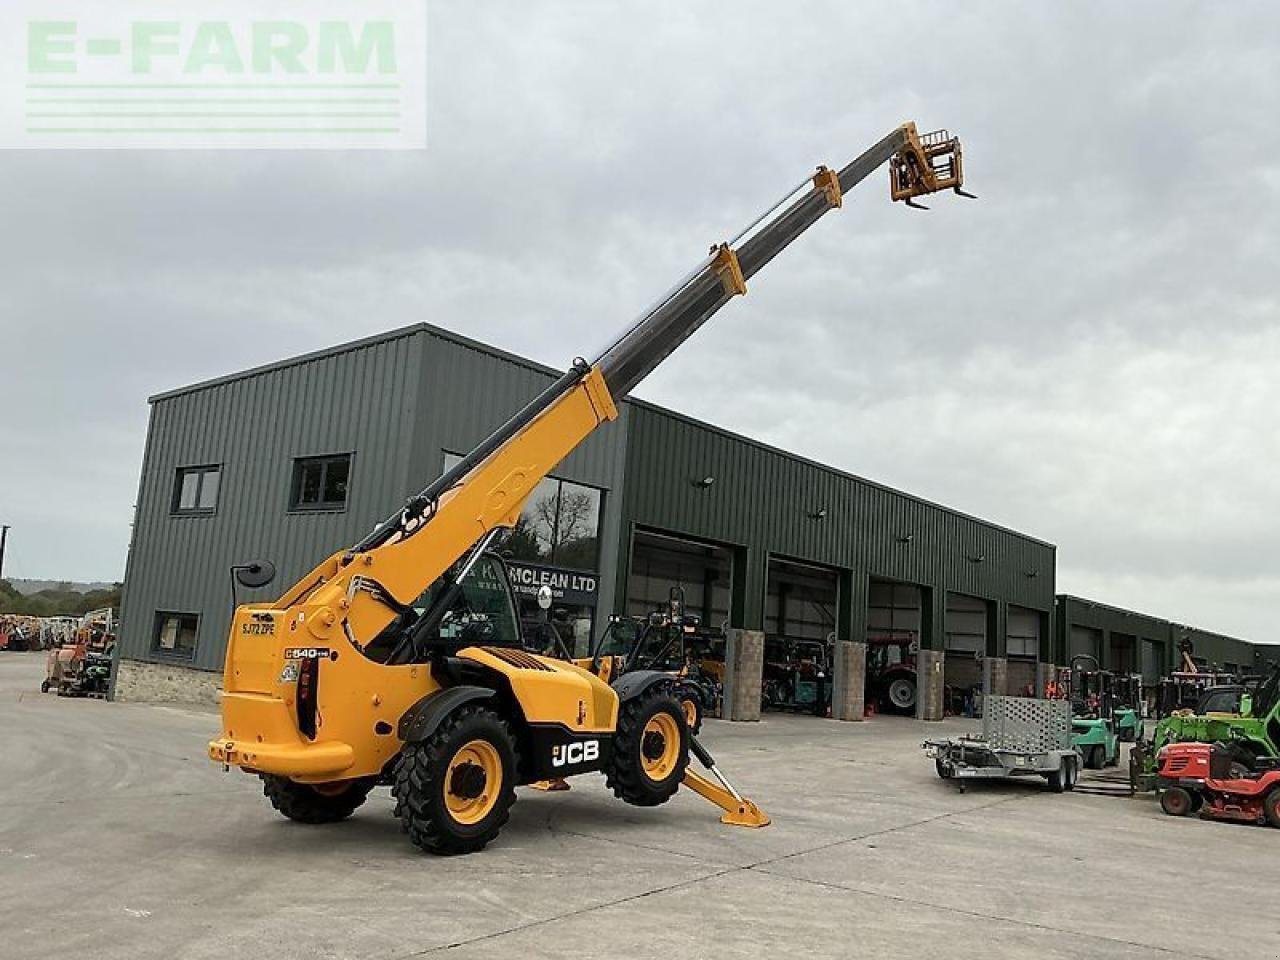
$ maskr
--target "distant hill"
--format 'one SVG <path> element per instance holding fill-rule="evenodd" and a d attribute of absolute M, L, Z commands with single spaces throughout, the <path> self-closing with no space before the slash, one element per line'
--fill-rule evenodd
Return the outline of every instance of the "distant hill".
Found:
<path fill-rule="evenodd" d="M 6 580 L 0 580 L 0 613 L 40 616 L 79 616 L 91 610 L 107 607 L 119 608 L 121 584 L 104 584 L 26 581 L 16 581 L 24 588 L 20 589 Z"/>
<path fill-rule="evenodd" d="M 110 582 L 78 582 L 5 578 L 15 591 L 21 595 L 28 596 L 44 591 L 71 592 L 83 594 L 92 592 L 109 590 L 115 585 Z"/>

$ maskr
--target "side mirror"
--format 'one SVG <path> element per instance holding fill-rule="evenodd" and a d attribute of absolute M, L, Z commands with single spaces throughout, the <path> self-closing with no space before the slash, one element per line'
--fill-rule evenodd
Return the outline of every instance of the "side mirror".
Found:
<path fill-rule="evenodd" d="M 264 587 L 273 581 L 277 572 L 274 564 L 269 561 L 258 561 L 251 563 L 234 566 L 234 574 L 237 582 L 242 586 L 249 589 L 258 589 Z"/>
<path fill-rule="evenodd" d="M 537 589 L 536 596 L 536 601 L 539 608 L 544 611 L 551 608 L 553 601 L 553 594 L 551 588 L 544 584 Z"/>

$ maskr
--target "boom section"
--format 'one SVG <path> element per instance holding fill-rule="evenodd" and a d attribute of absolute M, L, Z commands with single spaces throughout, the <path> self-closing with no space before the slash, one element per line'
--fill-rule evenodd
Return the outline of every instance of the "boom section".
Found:
<path fill-rule="evenodd" d="M 952 177 L 934 175 L 941 145 L 919 136 L 913 123 L 903 124 L 837 172 L 823 165 L 731 241 L 713 246 L 707 258 L 646 311 L 589 364 L 581 360 L 438 480 L 407 502 L 404 508 L 355 546 L 326 560 L 280 599 L 277 607 L 302 607 L 303 617 L 293 619 L 318 640 L 333 641 L 344 635 L 359 646 L 377 634 L 427 588 L 497 528 L 513 527 L 535 486 L 601 424 L 617 418 L 617 403 L 732 298 L 746 292 L 746 282 L 831 209 L 842 206 L 843 196 L 891 159 L 897 184 L 906 184 L 912 197 L 947 189 L 962 193 L 958 160 Z M 948 139 L 958 158 L 959 141 Z"/>

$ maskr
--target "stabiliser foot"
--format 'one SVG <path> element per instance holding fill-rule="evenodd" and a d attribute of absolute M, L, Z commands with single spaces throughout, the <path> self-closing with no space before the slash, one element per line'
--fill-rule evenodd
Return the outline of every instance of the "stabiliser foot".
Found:
<path fill-rule="evenodd" d="M 752 801 L 741 796 L 718 770 L 710 753 L 690 733 L 690 750 L 715 778 L 714 782 L 691 770 L 686 770 L 683 784 L 725 811 L 720 821 L 727 825 L 755 828 L 761 828 L 770 825 L 770 818 Z"/>

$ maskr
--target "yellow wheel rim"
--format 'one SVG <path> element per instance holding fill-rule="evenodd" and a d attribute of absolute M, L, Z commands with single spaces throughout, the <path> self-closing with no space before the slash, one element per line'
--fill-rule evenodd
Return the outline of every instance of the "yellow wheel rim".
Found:
<path fill-rule="evenodd" d="M 669 713 L 661 712 L 651 718 L 644 728 L 641 739 L 641 761 L 644 772 L 650 780 L 661 781 L 670 775 L 675 768 L 680 754 L 680 728 L 677 719 Z"/>
<path fill-rule="evenodd" d="M 687 727 L 691 730 L 697 725 L 697 707 L 694 701 L 690 700 L 683 700 L 682 705 Z"/>
<path fill-rule="evenodd" d="M 461 824 L 470 825 L 480 822 L 493 810 L 503 785 L 503 773 L 501 759 L 495 747 L 486 740 L 477 739 L 467 743 L 458 750 L 450 762 L 443 785 L 445 803 L 451 817 Z"/>

